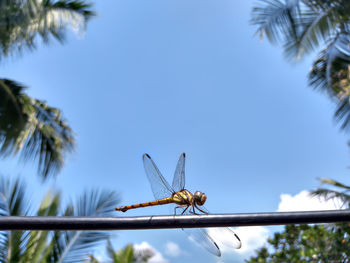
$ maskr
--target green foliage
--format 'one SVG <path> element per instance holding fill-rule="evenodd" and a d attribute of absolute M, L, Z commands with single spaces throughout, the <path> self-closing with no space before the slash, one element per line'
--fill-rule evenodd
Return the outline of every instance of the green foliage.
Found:
<path fill-rule="evenodd" d="M 24 92 L 25 87 L 17 82 L 7 79 L 0 79 L 0 154 L 6 157 L 21 152 L 22 160 L 38 160 L 38 172 L 44 179 L 51 175 L 57 174 L 63 166 L 66 154 L 74 148 L 75 141 L 71 129 L 63 118 L 60 110 L 49 106 L 43 101 L 31 98 Z M 22 54 L 24 50 L 34 50 L 36 46 L 36 39 L 40 38 L 44 43 L 48 43 L 51 38 L 63 43 L 68 27 L 76 31 L 84 31 L 87 23 L 95 14 L 92 10 L 92 4 L 79 0 L 20 0 L 0 1 L 0 60 L 10 55 Z"/>
<path fill-rule="evenodd" d="M 338 105 L 335 114 L 336 121 L 342 122 L 341 128 L 346 129 L 350 128 L 350 103 L 349 99 L 350 91 L 350 19 L 350 1 L 346 0 L 327 1 L 325 0 L 298 0 L 294 1 L 284 0 L 260 0 L 253 9 L 251 22 L 258 27 L 257 32 L 261 37 L 266 36 L 272 43 L 281 43 L 283 47 L 285 56 L 289 59 L 294 59 L 299 60 L 305 55 L 320 49 L 318 57 L 314 62 L 311 70 L 309 74 L 309 84 L 316 89 L 326 92 L 334 102 Z"/>
<path fill-rule="evenodd" d="M 148 249 L 138 250 L 136 252 L 132 244 L 127 244 L 124 248 L 117 251 L 115 251 L 110 241 L 108 239 L 106 248 L 107 252 L 108 259 L 103 261 L 103 262 L 114 263 L 145 263 L 155 254 L 150 250 Z M 101 263 L 94 256 L 90 255 L 88 263 Z"/>
<path fill-rule="evenodd" d="M 281 233 L 275 233 L 273 238 L 268 239 L 269 246 L 259 249 L 256 256 L 251 258 L 248 262 L 252 263 L 269 262 L 273 263 L 276 262 L 339 262 L 350 262 L 350 223 L 339 223 L 337 224 L 313 225 L 289 225 L 285 227 L 285 231 Z M 350 187 L 335 180 L 325 178 L 320 181 L 331 188 L 320 188 L 311 192 L 311 195 L 324 198 L 327 200 L 332 199 L 340 200 L 347 209 L 350 205 L 350 194 L 349 196 Z"/>
<path fill-rule="evenodd" d="M 64 163 L 64 158 L 67 153 L 73 150 L 75 142 L 72 131 L 63 117 L 60 110 L 49 106 L 43 101 L 31 98 L 24 92 L 25 88 L 20 84 L 7 79 L 0 79 L 0 153 L 4 156 L 15 155 L 21 151 L 22 160 L 34 159 L 38 159 L 38 172 L 44 179 L 51 174 L 56 174 L 62 167 Z"/>
<path fill-rule="evenodd" d="M 349 244 L 350 240 L 350 223 L 340 223 L 333 225 L 290 225 L 286 226 L 284 232 L 274 234 L 274 237 L 268 240 L 270 247 L 264 247 L 256 251 L 256 256 L 246 261 L 252 263 L 272 262 L 286 262 L 297 263 L 310 262 L 350 262 L 350 248 Z"/>
<path fill-rule="evenodd" d="M 22 53 L 23 49 L 32 50 L 36 47 L 35 40 L 38 35 L 46 44 L 52 38 L 62 42 L 65 37 L 65 31 L 69 26 L 76 30 L 84 30 L 86 26 L 87 21 L 92 18 L 95 14 L 91 9 L 92 5 L 84 1 L 62 0 L 57 1 L 51 0 L 13 0 L 9 1 L 0 1 L 0 58 L 18 53 Z"/>
<path fill-rule="evenodd" d="M 88 252 L 91 252 L 93 248 L 110 237 L 111 231 L 106 232 L 98 231 L 0 231 L 0 263 L 7 263 L 14 262 L 18 263 L 35 262 L 39 263 L 76 262 L 81 262 L 88 259 Z M 71 202 L 67 206 L 61 213 L 61 197 L 59 193 L 48 193 L 42 201 L 39 207 L 35 213 L 30 213 L 27 196 L 25 192 L 25 184 L 19 180 L 11 182 L 0 176 L 0 216 L 27 216 L 31 215 L 40 216 L 111 216 L 114 207 L 119 201 L 117 194 L 112 191 L 86 191 L 75 203 Z"/>
<path fill-rule="evenodd" d="M 327 186 L 332 188 L 330 189 L 324 188 L 320 188 L 311 192 L 311 195 L 325 198 L 326 200 L 333 199 L 340 200 L 345 207 L 348 208 L 350 207 L 350 187 L 332 179 L 324 178 L 320 179 L 320 180 L 322 184 L 329 185 Z"/>

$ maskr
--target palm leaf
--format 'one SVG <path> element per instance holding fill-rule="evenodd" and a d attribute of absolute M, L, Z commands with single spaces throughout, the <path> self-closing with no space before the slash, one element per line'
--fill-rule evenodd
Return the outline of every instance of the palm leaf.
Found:
<path fill-rule="evenodd" d="M 114 263 L 116 263 L 118 259 L 118 256 L 114 249 L 112 244 L 110 240 L 110 239 L 107 240 L 107 244 L 106 248 L 108 260 Z"/>
<path fill-rule="evenodd" d="M 134 249 L 132 244 L 129 244 L 125 246 L 126 247 L 120 250 L 116 253 L 116 259 L 118 259 L 113 262 L 115 263 L 131 263 L 136 262 L 134 256 Z"/>
<path fill-rule="evenodd" d="M 24 183 L 18 179 L 12 182 L 11 182 L 0 175 L 0 216 L 22 216 L 28 214 L 29 206 L 25 202 L 25 190 Z M 24 248 L 28 238 L 27 232 L 23 231 L 0 231 L 0 262 L 19 262 Z"/>
<path fill-rule="evenodd" d="M 346 193 L 328 189 L 323 188 L 319 188 L 319 189 L 312 191 L 311 194 L 312 196 L 321 197 L 325 199 L 325 200 L 338 199 L 344 204 L 344 205 L 349 206 L 350 202 L 350 195 L 346 194 Z"/>
<path fill-rule="evenodd" d="M 329 1 L 323 3 L 320 1 L 307 0 L 303 2 L 302 11 L 299 18 L 299 26 L 300 32 L 298 37 L 298 41 L 295 45 L 295 52 L 294 56 L 300 57 L 305 54 L 312 52 L 322 44 L 329 42 L 334 42 L 334 38 L 339 34 L 339 28 L 347 23 L 343 11 L 350 8 L 349 1 L 335 1 L 331 5 Z M 344 34 L 341 31 L 340 35 Z"/>
<path fill-rule="evenodd" d="M 26 244 L 26 249 L 21 258 L 21 262 L 45 262 L 47 258 L 52 251 L 52 247 L 48 243 L 48 239 L 52 236 L 52 232 L 46 231 L 30 231 L 28 240 Z M 60 194 L 58 193 L 53 194 L 49 192 L 44 198 L 37 212 L 36 216 L 57 216 L 59 212 L 60 198 Z"/>
<path fill-rule="evenodd" d="M 65 155 L 73 150 L 75 143 L 72 130 L 68 125 L 62 115 L 61 111 L 56 108 L 48 106 L 45 102 L 37 100 L 31 100 L 32 104 L 27 104 L 34 112 L 31 119 L 27 122 L 26 131 L 21 134 L 25 135 L 20 139 L 22 143 L 23 147 L 21 155 L 25 160 L 35 158 L 37 158 L 39 163 L 38 168 L 39 173 L 45 178 L 52 174 L 57 174 L 63 166 Z"/>
<path fill-rule="evenodd" d="M 95 231 L 70 231 L 68 232 L 63 232 L 56 245 L 58 253 L 56 254 L 59 256 L 57 262 L 80 262 L 87 259 L 88 255 L 93 247 L 104 241 L 111 236 L 111 232 Z M 118 195 L 113 191 L 96 191 L 87 191 L 81 196 L 76 204 L 70 207 L 74 207 L 73 214 L 75 216 L 108 216 L 112 215 L 115 206 L 119 201 Z"/>
<path fill-rule="evenodd" d="M 335 38 L 333 38 L 333 41 L 328 44 L 326 48 L 321 51 L 317 59 L 314 63 L 312 68 L 309 74 L 309 84 L 316 89 L 326 91 L 331 98 L 341 99 L 348 95 L 349 83 L 348 66 L 350 62 L 350 49 L 347 44 L 350 40 L 350 35 L 339 35 Z"/>
<path fill-rule="evenodd" d="M 349 207 L 350 203 L 350 195 L 348 194 L 350 191 L 350 187 L 335 180 L 327 178 L 321 178 L 320 180 L 322 184 L 325 184 L 335 188 L 336 189 L 332 189 L 320 188 L 315 190 L 311 192 L 311 196 L 323 197 L 326 200 L 334 199 L 338 199 L 342 201 L 342 203 L 348 207 Z"/>
<path fill-rule="evenodd" d="M 280 41 L 285 39 L 285 35 L 289 36 L 291 32 L 295 32 L 295 26 L 294 15 L 297 11 L 299 2 L 298 0 L 294 1 L 268 0 L 261 0 L 257 6 L 253 8 L 252 15 L 251 23 L 254 25 L 258 25 L 257 33 L 259 34 L 261 39 L 265 34 L 269 40 L 273 43 Z"/>
<path fill-rule="evenodd" d="M 345 185 L 335 180 L 327 178 L 321 178 L 320 181 L 322 184 L 326 184 L 334 186 L 340 188 L 348 190 L 350 190 L 350 186 Z"/>
<path fill-rule="evenodd" d="M 350 62 L 350 48 L 348 44 L 350 41 L 350 35 L 342 35 L 340 35 L 321 52 L 318 59 L 314 63 L 312 69 L 309 74 L 309 84 L 316 89 L 326 92 L 329 96 L 337 105 L 337 107 L 334 116 L 335 122 L 341 122 L 341 129 L 348 129 L 350 122 L 350 107 L 349 103 L 350 87 L 350 70 L 349 66 Z"/>
<path fill-rule="evenodd" d="M 58 173 L 64 164 L 64 159 L 65 155 L 73 150 L 75 143 L 72 130 L 68 125 L 63 117 L 59 109 L 48 106 L 45 102 L 31 98 L 24 93 L 25 87 L 22 85 L 13 81 L 5 79 L 0 79 L 0 152 L 5 157 L 11 154 L 15 155 L 20 152 L 22 160 L 38 160 L 38 172 L 44 179 L 50 175 Z"/>
<path fill-rule="evenodd" d="M 325 0 L 260 0 L 253 9 L 251 23 L 258 26 L 257 31 L 262 38 L 265 34 L 272 43 L 278 42 L 283 45 L 285 57 L 293 59 L 300 59 L 306 54 L 314 51 L 322 45 L 325 45 L 314 63 L 311 71 L 308 76 L 310 85 L 316 89 L 327 92 L 330 97 L 337 105 L 334 118 L 337 122 L 341 122 L 341 128 L 346 129 L 350 128 L 350 45 L 350 0 L 344 0 L 331 1 Z"/>
<path fill-rule="evenodd" d="M 91 253 L 93 248 L 111 236 L 111 232 L 91 231 L 0 231 L 0 262 L 17 262 L 21 263 L 34 262 L 44 262 L 48 263 L 67 262 L 81 262 L 88 258 L 88 253 Z M 120 199 L 114 191 L 96 191 L 87 191 L 79 198 L 77 202 L 68 204 L 62 216 L 109 216 L 114 212 L 114 208 Z M 27 215 L 30 207 L 25 202 L 25 185 L 18 179 L 12 182 L 0 176 L 0 216 L 22 215 Z M 48 193 L 41 203 L 36 213 L 36 216 L 55 216 L 59 215 L 60 201 L 60 193 Z"/>
<path fill-rule="evenodd" d="M 0 149 L 0 153 L 4 154 L 8 154 L 12 152 L 15 147 L 17 138 L 19 137 L 21 133 L 24 129 L 27 117 L 23 112 L 22 108 L 22 99 L 24 95 L 24 91 L 25 87 L 20 84 L 10 80 L 6 79 L 0 79 L 0 141 L 1 145 Z"/>
<path fill-rule="evenodd" d="M 322 44 L 326 42 L 332 42 L 335 35 L 340 34 L 341 35 L 348 26 L 348 22 L 350 18 L 350 2 L 346 0 L 338 1 L 320 1 L 306 0 L 302 1 L 298 0 L 287 0 L 283 1 L 279 0 L 261 0 L 259 6 L 253 8 L 251 24 L 258 25 L 258 32 L 261 36 L 266 35 L 269 40 L 273 43 L 277 42 L 281 42 L 284 48 L 284 52 L 287 58 L 300 59 L 303 55 L 313 51 Z"/>
<path fill-rule="evenodd" d="M 2 1 L 0 8 L 0 57 L 11 55 L 15 53 L 21 54 L 24 49 L 31 50 L 35 49 L 36 35 L 40 36 L 44 43 L 49 41 L 50 37 L 62 42 L 65 35 L 66 29 L 70 26 L 84 30 L 89 19 L 96 14 L 91 9 L 93 5 L 82 1 L 62 0 L 58 1 L 46 0 L 27 0 L 23 1 Z"/>

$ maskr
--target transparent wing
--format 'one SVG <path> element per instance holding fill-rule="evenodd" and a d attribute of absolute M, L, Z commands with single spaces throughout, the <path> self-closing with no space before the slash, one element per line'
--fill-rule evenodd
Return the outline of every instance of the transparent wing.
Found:
<path fill-rule="evenodd" d="M 209 235 L 206 229 L 202 228 L 187 228 L 182 230 L 188 235 L 190 240 L 196 244 L 204 248 L 211 253 L 215 255 L 220 257 L 221 253 L 219 247 L 215 241 Z M 191 215 L 190 211 L 189 213 L 189 208 L 183 207 L 185 208 L 181 208 L 177 209 L 182 212 L 180 214 L 186 214 Z M 183 212 L 186 208 L 186 212 L 184 213 Z"/>
<path fill-rule="evenodd" d="M 178 161 L 174 175 L 172 186 L 173 189 L 177 192 L 183 190 L 185 186 L 185 153 L 182 153 Z"/>
<path fill-rule="evenodd" d="M 240 249 L 242 245 L 240 238 L 238 236 L 231 228 L 227 227 L 219 227 L 217 228 L 206 228 L 206 230 L 209 236 L 210 236 L 215 240 L 216 240 L 219 245 L 223 244 L 227 247 L 236 249 Z M 208 210 L 203 206 L 200 206 L 200 209 L 204 211 L 206 214 L 210 214 Z M 198 213 L 198 209 L 197 208 L 196 213 L 200 214 L 201 212 Z"/>
<path fill-rule="evenodd" d="M 183 229 L 186 234 L 188 234 L 190 239 L 197 244 L 203 247 L 208 251 L 214 255 L 221 256 L 220 248 L 219 248 L 218 244 L 220 245 L 222 244 L 230 248 L 238 249 L 241 248 L 241 241 L 232 229 L 227 227 L 222 227 L 218 228 L 203 228 Z M 200 208 L 208 214 L 208 210 L 201 206 Z M 184 214 L 192 214 L 188 208 Z M 181 215 L 186 208 L 180 208 L 177 210 L 181 210 Z M 196 215 L 198 211 L 197 209 Z"/>
<path fill-rule="evenodd" d="M 211 253 L 215 255 L 220 257 L 221 253 L 219 248 L 215 241 L 209 236 L 205 229 L 199 228 L 193 228 L 191 229 L 183 229 L 184 232 L 189 236 L 190 240 L 197 244 L 197 245 L 201 246 Z"/>
<path fill-rule="evenodd" d="M 160 199 L 168 197 L 170 197 L 174 191 L 162 175 L 157 167 L 151 158 L 148 154 L 144 154 L 143 157 L 143 162 L 145 171 L 149 181 L 150 182 L 153 194 L 156 199 Z"/>

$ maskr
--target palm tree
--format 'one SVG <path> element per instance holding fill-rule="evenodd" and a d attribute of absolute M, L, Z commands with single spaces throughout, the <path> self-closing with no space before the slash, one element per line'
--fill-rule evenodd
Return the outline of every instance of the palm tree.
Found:
<path fill-rule="evenodd" d="M 127 244 L 124 248 L 117 251 L 115 251 L 112 245 L 110 239 L 109 241 L 108 239 L 106 248 L 107 252 L 108 260 L 104 260 L 103 262 L 118 263 L 146 263 L 154 254 L 154 252 L 148 249 L 146 249 L 135 251 L 135 250 L 132 244 Z M 88 263 L 100 263 L 100 262 L 97 258 L 90 254 Z"/>
<path fill-rule="evenodd" d="M 91 253 L 92 249 L 111 236 L 110 232 L 92 231 L 0 231 L 0 263 L 19 262 L 32 262 L 82 262 L 88 259 L 88 252 Z M 69 203 L 64 210 L 60 213 L 61 197 L 59 193 L 48 193 L 41 203 L 38 209 L 34 215 L 38 216 L 109 216 L 115 205 L 119 200 L 118 195 L 112 191 L 96 191 L 87 191 L 74 203 Z M 18 179 L 14 181 L 10 181 L 0 176 L 0 216 L 22 216 L 33 215 L 30 211 L 24 183 Z"/>
<path fill-rule="evenodd" d="M 0 153 L 4 156 L 16 155 L 19 151 L 23 161 L 32 158 L 38 159 L 38 168 L 39 174 L 44 178 L 59 171 L 63 165 L 64 161 L 64 154 L 73 150 L 75 141 L 73 136 L 73 132 L 64 119 L 60 110 L 50 107 L 43 101 L 31 98 L 24 93 L 24 86 L 16 82 L 5 79 L 0 79 Z"/>
<path fill-rule="evenodd" d="M 82 0 L 13 0 L 9 1 L 0 1 L 0 58 L 6 56 L 12 55 L 19 52 L 21 53 L 24 49 L 33 50 L 36 46 L 36 36 L 40 37 L 46 44 L 51 37 L 61 42 L 65 41 L 64 40 L 67 28 L 71 27 L 75 30 L 84 30 L 87 23 L 95 14 L 91 9 L 92 4 Z"/>
<path fill-rule="evenodd" d="M 336 0 L 332 1 L 324 0 L 260 0 L 257 5 L 253 8 L 252 15 L 252 23 L 258 26 L 257 32 L 261 37 L 265 36 L 273 43 L 281 43 L 283 47 L 285 56 L 289 59 L 299 60 L 305 56 L 305 55 L 320 49 L 318 57 L 314 62 L 308 77 L 310 85 L 316 89 L 326 92 L 333 101 L 338 105 L 335 114 L 335 119 L 342 122 L 341 128 L 346 129 L 350 128 L 350 35 L 350 1 L 346 0 Z"/>
<path fill-rule="evenodd" d="M 7 79 L 0 79 L 0 154 L 7 156 L 15 155 L 21 153 L 21 160 L 33 159 L 38 161 L 38 172 L 44 179 L 59 172 L 63 165 L 66 154 L 73 150 L 75 143 L 73 132 L 63 117 L 59 109 L 48 106 L 45 102 L 32 98 L 25 94 L 23 85 L 15 81 Z M 92 5 L 80 0 L 22 0 L 0 1 L 0 59 L 17 54 L 21 54 L 25 50 L 35 50 L 36 42 L 39 37 L 44 43 L 48 43 L 51 38 L 63 43 L 68 27 L 73 27 L 73 29 L 83 31 L 87 23 L 95 14 L 91 9 Z"/>
<path fill-rule="evenodd" d="M 285 56 L 289 59 L 299 60 L 306 55 L 320 48 L 318 57 L 313 63 L 312 68 L 308 76 L 309 84 L 314 88 L 325 92 L 337 105 L 334 117 L 336 121 L 342 122 L 341 129 L 350 130 L 350 0 L 344 0 L 260 0 L 258 5 L 253 8 L 252 15 L 252 23 L 258 26 L 257 32 L 261 37 L 265 36 L 273 43 L 281 43 L 283 47 Z M 350 204 L 350 187 L 331 179 L 321 179 L 321 182 L 331 187 L 333 189 L 321 188 L 313 191 L 311 195 L 324 197 L 327 199 L 340 198 L 348 208 Z"/>
<path fill-rule="evenodd" d="M 350 186 L 348 186 L 337 181 L 331 179 L 325 178 L 323 178 L 319 180 L 321 183 L 329 186 L 331 188 L 318 188 L 318 189 L 311 192 L 312 197 L 313 196 L 322 197 L 326 199 L 327 200 L 333 199 L 340 200 L 345 208 L 349 208 L 350 206 Z"/>

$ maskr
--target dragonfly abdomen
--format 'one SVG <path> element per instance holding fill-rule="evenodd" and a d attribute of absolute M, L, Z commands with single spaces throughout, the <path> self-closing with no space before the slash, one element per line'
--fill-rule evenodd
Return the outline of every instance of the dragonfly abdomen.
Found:
<path fill-rule="evenodd" d="M 173 198 L 169 197 L 170 198 L 166 198 L 149 202 L 142 203 L 133 205 L 125 206 L 123 206 L 115 208 L 116 211 L 119 211 L 126 212 L 127 210 L 134 209 L 142 207 L 154 206 L 158 205 L 162 205 L 171 203 L 175 203 L 174 202 Z"/>

